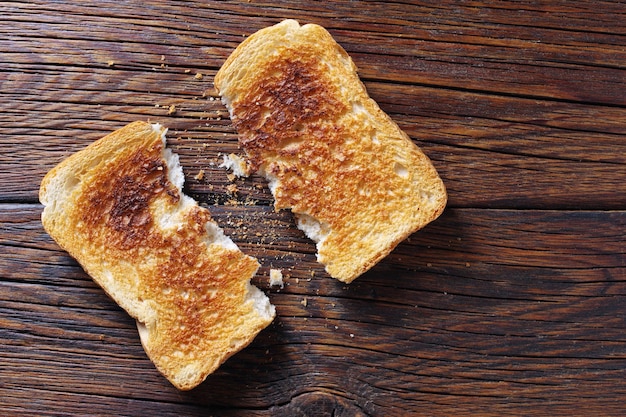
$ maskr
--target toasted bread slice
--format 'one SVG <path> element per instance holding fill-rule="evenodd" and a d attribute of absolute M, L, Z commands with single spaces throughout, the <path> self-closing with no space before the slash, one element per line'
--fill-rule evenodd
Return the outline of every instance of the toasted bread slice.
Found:
<path fill-rule="evenodd" d="M 275 199 L 275 209 L 290 208 L 296 216 L 300 228 L 317 243 L 317 256 L 330 275 L 344 282 L 350 282 L 381 260 L 401 241 L 439 216 L 445 207 L 447 197 L 444 185 L 430 160 L 370 97 L 359 78 L 353 61 L 324 28 L 313 24 L 301 26 L 295 20 L 286 20 L 274 26 L 260 30 L 241 43 L 223 65 L 215 77 L 215 85 L 229 111 L 240 141 L 253 169 L 265 175 Z"/>
<path fill-rule="evenodd" d="M 256 335 L 272 321 L 276 312 L 266 296 L 249 282 L 259 267 L 257 260 L 242 253 L 211 218 L 209 212 L 181 191 L 184 179 L 177 155 L 165 148 L 165 129 L 158 125 L 135 122 L 102 138 L 63 161 L 44 177 L 40 190 L 40 200 L 43 205 L 42 224 L 53 239 L 82 265 L 87 273 L 123 308 L 137 321 L 141 341 L 149 357 L 174 386 L 182 390 L 194 388 L 229 357 L 250 343 Z"/>

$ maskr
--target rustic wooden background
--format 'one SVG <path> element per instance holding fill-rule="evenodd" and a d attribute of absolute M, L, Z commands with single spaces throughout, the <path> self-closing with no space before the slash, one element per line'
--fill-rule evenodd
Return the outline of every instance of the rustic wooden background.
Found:
<path fill-rule="evenodd" d="M 396 1 L 305 2 L 119 1 L 4 1 L 0 3 L 0 415 L 294 416 L 517 415 L 626 415 L 626 24 L 626 3 L 617 1 Z M 348 286 L 329 278 L 315 261 L 315 246 L 296 229 L 289 212 L 275 213 L 265 182 L 259 177 L 235 181 L 236 193 L 224 169 L 218 167 L 222 154 L 240 151 L 225 108 L 216 98 L 211 80 L 223 61 L 246 36 L 285 17 L 324 25 L 354 59 L 371 95 L 433 160 L 449 190 L 449 206 L 439 220 L 412 236 L 372 270 Z M 267 293 L 278 310 L 275 322 L 194 391 L 178 392 L 154 368 L 142 350 L 134 323 L 42 229 L 37 191 L 43 175 L 59 161 L 101 136 L 134 120 L 148 120 L 168 126 L 171 147 L 180 154 L 186 177 L 185 192 L 209 207 L 217 221 L 245 252 L 259 258 L 264 265 L 254 282 Z M 269 268 L 282 268 L 286 287 L 268 287 Z"/>

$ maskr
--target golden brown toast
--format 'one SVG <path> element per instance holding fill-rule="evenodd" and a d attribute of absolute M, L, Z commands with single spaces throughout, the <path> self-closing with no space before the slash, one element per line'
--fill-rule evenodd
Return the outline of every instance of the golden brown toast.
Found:
<path fill-rule="evenodd" d="M 249 282 L 260 266 L 255 259 L 242 253 L 211 218 L 210 213 L 181 191 L 184 178 L 176 155 L 164 147 L 166 128 L 136 121 L 108 135 L 69 157 L 54 168 L 43 179 L 40 190 L 40 201 L 45 206 L 42 217 L 44 227 L 57 243 L 79 262 L 90 276 L 123 308 L 137 321 L 141 341 L 148 355 L 158 369 L 179 389 L 188 390 L 199 384 L 225 360 L 251 342 L 256 335 L 272 321 L 275 311 L 266 296 Z"/>
<path fill-rule="evenodd" d="M 215 77 L 215 85 L 230 113 L 240 141 L 253 169 L 266 176 L 275 199 L 275 209 L 290 208 L 297 218 L 299 227 L 317 243 L 317 256 L 330 275 L 344 282 L 350 282 L 388 255 L 398 243 L 439 216 L 445 207 L 447 197 L 444 185 L 430 160 L 370 97 L 359 78 L 353 61 L 324 28 L 311 24 L 301 26 L 295 20 L 286 20 L 276 25 L 260 30 L 242 42 L 225 62 Z"/>

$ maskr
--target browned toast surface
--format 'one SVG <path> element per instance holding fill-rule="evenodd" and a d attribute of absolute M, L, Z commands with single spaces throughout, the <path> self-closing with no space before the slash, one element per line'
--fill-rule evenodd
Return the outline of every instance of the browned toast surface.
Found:
<path fill-rule="evenodd" d="M 273 319 L 274 310 L 265 296 L 248 282 L 260 266 L 254 258 L 244 255 L 211 219 L 210 213 L 181 192 L 183 176 L 175 155 L 165 149 L 165 129 L 157 125 L 135 122 L 105 137 L 66 159 L 48 173 L 41 184 L 40 199 L 45 206 L 41 221 L 49 234 L 83 266 L 87 273 L 122 307 L 137 320 L 142 343 L 148 355 L 162 373 L 179 389 L 191 389 L 201 382 L 231 355 L 245 346 Z"/>
<path fill-rule="evenodd" d="M 447 198 L 444 185 L 429 159 L 371 98 L 358 77 L 355 64 L 324 28 L 311 24 L 300 26 L 297 21 L 287 20 L 251 35 L 235 50 L 216 75 L 215 84 L 229 110 L 241 144 L 253 167 L 268 178 L 277 209 L 290 208 L 299 220 L 299 227 L 317 242 L 318 258 L 330 275 L 346 282 L 352 281 L 384 257 L 401 241 L 439 216 L 445 206 Z"/>

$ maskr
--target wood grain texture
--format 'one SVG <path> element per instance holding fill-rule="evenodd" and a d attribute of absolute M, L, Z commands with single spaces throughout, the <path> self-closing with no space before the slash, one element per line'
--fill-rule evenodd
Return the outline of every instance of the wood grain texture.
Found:
<path fill-rule="evenodd" d="M 427 406 L 434 414 L 451 410 L 514 410 L 532 407 L 549 412 L 576 406 L 582 396 L 591 398 L 585 412 L 599 411 L 601 406 L 620 410 L 626 357 L 625 323 L 626 280 L 621 230 L 626 226 L 626 212 L 584 212 L 451 209 L 431 227 L 413 236 L 373 270 L 349 286 L 327 278 L 313 260 L 311 245 L 302 236 L 277 233 L 262 244 L 245 239 L 236 230 L 238 221 L 257 215 L 276 230 L 288 227 L 283 218 L 262 206 L 213 208 L 213 215 L 247 252 L 262 259 L 265 266 L 254 282 L 270 294 L 279 318 L 246 349 L 227 362 L 199 388 L 190 393 L 178 393 L 158 374 L 140 347 L 133 321 L 98 288 L 72 259 L 59 250 L 39 225 L 40 205 L 13 205 L 0 206 L 1 219 L 0 244 L 5 255 L 0 271 L 3 278 L 0 294 L 2 361 L 14 365 L 0 370 L 5 390 L 25 389 L 62 409 L 64 395 L 76 396 L 82 404 L 99 402 L 101 396 L 168 403 L 164 410 L 189 410 L 215 406 L 290 415 L 299 407 L 312 412 L 320 407 L 340 408 L 347 416 L 359 412 L 370 415 L 403 414 Z M 287 271 L 284 289 L 268 288 L 268 265 Z"/>
<path fill-rule="evenodd" d="M 626 4 L 618 1 L 582 1 L 294 2 L 190 2 L 70 2 L 8 1 L 0 3 L 0 301 L 0 415 L 308 416 L 503 415 L 625 415 L 626 386 L 626 89 Z M 315 245 L 297 230 L 289 212 L 275 212 L 265 181 L 257 176 L 231 181 L 219 165 L 225 153 L 241 153 L 226 110 L 215 94 L 211 80 L 223 61 L 246 36 L 287 17 L 324 25 L 351 55 L 370 94 L 432 159 L 449 191 L 449 206 L 440 219 L 404 242 L 372 270 L 348 286 L 329 278 L 315 260 Z M 159 374 L 143 352 L 134 323 L 42 229 L 37 194 L 42 176 L 59 161 L 105 134 L 133 120 L 148 120 L 169 126 L 169 146 L 179 154 L 186 178 L 185 192 L 210 209 L 219 224 L 246 253 L 258 257 L 263 265 L 253 282 L 268 294 L 278 313 L 275 322 L 194 391 L 178 392 Z M 269 287 L 269 268 L 282 269 L 286 287 Z"/>

